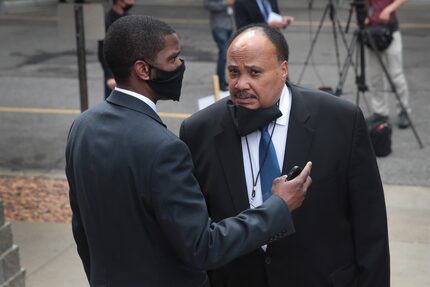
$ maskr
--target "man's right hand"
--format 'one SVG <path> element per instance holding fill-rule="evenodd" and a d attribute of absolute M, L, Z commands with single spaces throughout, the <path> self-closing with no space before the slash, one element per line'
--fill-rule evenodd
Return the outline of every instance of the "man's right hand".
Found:
<path fill-rule="evenodd" d="M 308 189 L 312 182 L 310 175 L 312 164 L 311 162 L 308 162 L 301 173 L 295 178 L 289 181 L 286 181 L 286 176 L 279 177 L 274 180 L 272 184 L 272 193 L 277 195 L 281 197 L 285 202 L 288 206 L 289 210 L 292 211 L 301 206 L 301 205 L 305 198 Z"/>
<path fill-rule="evenodd" d="M 283 16 L 282 19 L 283 20 L 277 21 L 278 20 L 271 21 L 267 24 L 271 27 L 274 28 L 283 29 L 290 25 L 294 22 L 294 17 L 288 16 Z"/>

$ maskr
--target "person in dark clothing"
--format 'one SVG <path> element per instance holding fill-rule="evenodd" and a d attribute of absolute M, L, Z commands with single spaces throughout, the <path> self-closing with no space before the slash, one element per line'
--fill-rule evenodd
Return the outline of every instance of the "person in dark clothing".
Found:
<path fill-rule="evenodd" d="M 294 234 L 256 249 L 219 268 L 208 270 L 211 287 L 330 287 L 390 287 L 390 262 L 386 212 L 383 188 L 376 160 L 367 131 L 367 125 L 359 107 L 346 101 L 319 91 L 293 85 L 286 81 L 288 73 L 288 45 L 281 31 L 263 24 L 252 24 L 234 33 L 227 49 L 227 73 L 229 80 L 230 97 L 223 99 L 185 119 L 181 126 L 180 137 L 188 146 L 194 163 L 194 174 L 205 197 L 210 216 L 216 222 L 238 214 L 243 210 L 263 205 L 271 174 L 286 174 L 294 165 L 303 166 L 308 160 L 313 163 L 312 175 L 313 183 L 302 208 L 292 213 L 296 230 Z"/>
<path fill-rule="evenodd" d="M 120 18 L 124 16 L 128 15 L 128 11 L 133 7 L 135 0 L 111 0 L 113 1 L 111 9 L 106 13 L 105 18 L 105 26 L 106 32 L 111 24 Z M 112 90 L 116 85 L 116 83 L 112 73 L 107 64 L 104 58 L 103 53 L 103 40 L 98 41 L 98 58 L 101 64 L 104 74 L 104 98 L 106 99 L 110 94 Z"/>
<path fill-rule="evenodd" d="M 234 0 L 203 0 L 203 4 L 206 9 L 210 12 L 210 24 L 213 38 L 217 45 L 218 49 L 217 69 L 216 69 L 219 80 L 219 86 L 222 91 L 228 91 L 228 86 L 225 75 L 226 58 L 227 44 L 230 37 L 232 33 L 234 28 L 233 17 L 232 18 Z"/>
<path fill-rule="evenodd" d="M 294 22 L 294 18 L 290 16 L 281 16 L 277 0 L 236 0 L 234 4 L 235 18 L 237 30 L 245 26 L 250 24 L 261 23 L 265 23 L 271 27 L 280 29 L 281 28 L 285 28 Z"/>

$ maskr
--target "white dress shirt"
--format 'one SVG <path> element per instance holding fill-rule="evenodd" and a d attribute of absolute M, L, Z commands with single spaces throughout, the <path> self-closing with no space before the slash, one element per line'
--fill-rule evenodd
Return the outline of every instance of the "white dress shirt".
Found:
<path fill-rule="evenodd" d="M 157 109 L 155 103 L 151 100 L 145 96 L 132 91 L 116 87 L 115 86 L 115 90 L 127 94 L 136 98 L 144 102 L 153 109 L 155 113 L 157 113 Z"/>
<path fill-rule="evenodd" d="M 261 134 L 260 130 L 257 130 L 241 138 L 243 161 L 250 208 L 254 208 L 262 204 L 262 197 L 260 181 L 260 177 L 257 179 L 255 197 L 252 199 L 253 184 L 252 179 L 256 179 L 260 168 L 259 163 L 259 145 Z M 282 116 L 276 120 L 276 125 L 273 133 L 272 140 L 276 153 L 280 169 L 282 171 L 284 157 L 287 138 L 288 125 L 291 106 L 291 94 L 289 88 L 285 85 L 281 93 L 279 105 L 279 108 L 282 113 Z M 268 132 L 271 133 L 275 122 L 269 123 Z M 250 162 L 252 163 L 252 168 L 254 175 L 252 178 Z M 248 152 L 248 147 L 246 143 L 246 137 L 249 145 L 249 153 Z M 251 161 L 249 158 L 249 154 L 251 155 Z"/>

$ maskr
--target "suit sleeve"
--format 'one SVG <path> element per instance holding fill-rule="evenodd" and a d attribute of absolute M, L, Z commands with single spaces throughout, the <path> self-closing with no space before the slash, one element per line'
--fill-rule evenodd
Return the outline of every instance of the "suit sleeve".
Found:
<path fill-rule="evenodd" d="M 161 144 L 155 153 L 159 156 L 153 164 L 151 179 L 151 200 L 155 215 L 163 232 L 184 262 L 191 266 L 202 270 L 215 268 L 266 243 L 272 236 L 287 231 L 288 225 L 286 219 L 288 215 L 288 207 L 280 197 L 274 195 L 258 208 L 246 211 L 233 218 L 229 218 L 215 223 L 208 217 L 208 213 L 204 199 L 193 173 L 193 167 L 189 151 L 184 142 L 177 140 Z"/>
<path fill-rule="evenodd" d="M 88 281 L 90 281 L 90 260 L 89 249 L 86 235 L 83 224 L 81 218 L 80 211 L 78 206 L 75 192 L 75 188 L 73 184 L 74 180 L 73 179 L 74 175 L 73 168 L 70 164 L 72 162 L 70 158 L 72 155 L 70 149 L 70 140 L 71 142 L 70 132 L 72 131 L 74 124 L 73 124 L 69 133 L 68 139 L 68 143 L 66 149 L 66 174 L 69 184 L 69 199 L 72 212 L 72 231 L 75 241 L 77 245 L 77 250 L 80 257 L 82 261 L 84 268 Z"/>
<path fill-rule="evenodd" d="M 75 241 L 77 245 L 77 250 L 83 264 L 84 268 L 88 281 L 90 281 L 90 259 L 88 243 L 86 238 L 86 234 L 84 230 L 78 206 L 77 207 L 76 201 L 74 197 L 74 191 L 72 187 L 70 187 L 69 195 L 71 208 L 73 213 L 72 218 L 72 230 Z"/>
<path fill-rule="evenodd" d="M 356 255 L 360 271 L 358 283 L 360 287 L 383 286 L 390 286 L 390 266 L 386 209 L 383 189 L 376 160 L 367 130 L 367 127 L 361 110 L 357 107 L 355 122 L 349 170 L 349 183 L 348 183 L 354 238 L 356 249 Z"/>

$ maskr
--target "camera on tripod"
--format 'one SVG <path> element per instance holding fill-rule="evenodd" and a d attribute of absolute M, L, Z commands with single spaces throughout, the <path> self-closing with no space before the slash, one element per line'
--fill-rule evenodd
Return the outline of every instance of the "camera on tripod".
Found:
<path fill-rule="evenodd" d="M 328 0 L 317 29 L 316 33 L 311 42 L 310 48 L 296 84 L 300 83 L 310 59 L 319 34 L 325 20 L 326 16 L 329 16 L 332 24 L 334 43 L 339 79 L 335 92 L 327 85 L 319 88 L 337 96 L 341 96 L 343 92 L 343 87 L 347 78 L 348 71 L 350 67 L 354 67 L 355 77 L 355 82 L 357 89 L 356 104 L 359 105 L 360 94 L 364 94 L 368 89 L 366 82 L 366 74 L 365 45 L 369 47 L 373 51 L 382 70 L 388 82 L 402 112 L 405 115 L 416 138 L 420 147 L 424 147 L 405 107 L 401 101 L 399 94 L 393 81 L 382 59 L 380 53 L 390 46 L 393 38 L 393 33 L 397 28 L 398 23 L 381 23 L 371 18 L 375 15 L 369 15 L 369 8 L 368 4 L 371 5 L 367 0 L 351 0 L 350 6 L 351 6 L 345 31 L 344 31 L 336 12 L 336 6 L 333 0 Z M 358 29 L 354 32 L 349 45 L 346 40 L 345 34 L 348 33 L 353 11 L 355 11 L 356 15 Z M 339 49 L 337 40 L 338 32 L 346 48 L 346 57 L 341 68 L 339 57 Z M 313 1 L 308 1 L 309 9 L 311 9 Z M 364 96 L 365 103 L 369 107 Z M 374 13 L 373 9 L 370 14 Z"/>
<path fill-rule="evenodd" d="M 368 9 L 365 0 L 353 0 L 351 4 L 351 9 L 354 8 L 355 8 L 357 19 L 357 23 L 359 28 L 364 28 L 365 26 L 365 19 L 367 18 L 368 14 Z"/>
<path fill-rule="evenodd" d="M 389 23 L 385 24 L 379 24 L 375 25 L 365 26 L 365 21 L 368 16 L 368 8 L 365 0 L 354 0 L 351 4 L 351 13 L 354 6 L 356 12 L 357 20 L 357 24 L 360 31 L 366 30 L 366 33 L 361 33 L 361 36 L 359 36 L 359 40 L 369 48 L 380 52 L 383 51 L 389 47 L 393 39 L 393 33 L 395 29 Z"/>

